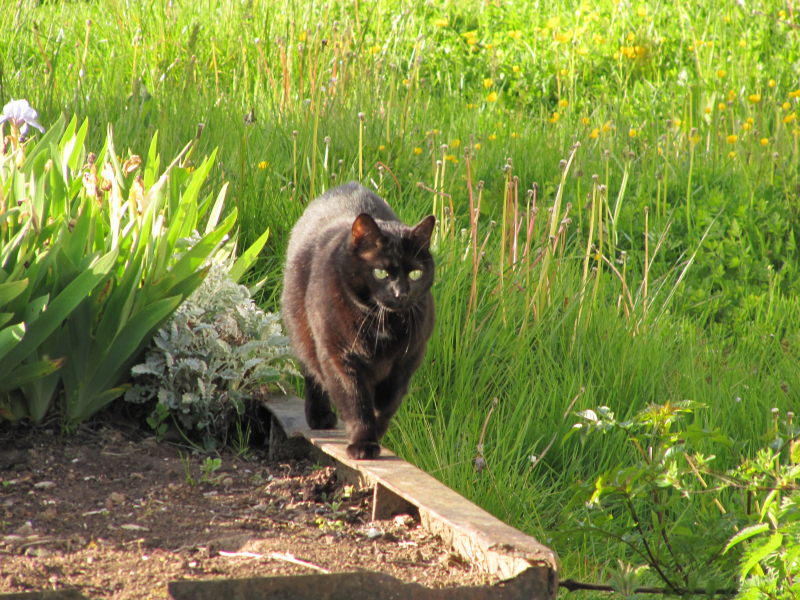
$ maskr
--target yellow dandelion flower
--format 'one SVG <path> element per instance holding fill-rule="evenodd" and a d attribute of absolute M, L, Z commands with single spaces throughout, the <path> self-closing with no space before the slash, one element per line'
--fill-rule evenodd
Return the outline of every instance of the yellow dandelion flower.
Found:
<path fill-rule="evenodd" d="M 599 137 L 600 132 L 599 128 L 594 128 L 589 135 L 589 136 L 591 139 L 595 139 Z"/>
<path fill-rule="evenodd" d="M 566 108 L 569 104 L 569 100 L 567 99 L 560 99 L 558 103 L 558 106 L 562 108 Z"/>
<path fill-rule="evenodd" d="M 768 87 L 773 88 L 777 85 L 777 84 L 776 80 L 772 79 L 769 79 L 767 83 Z"/>
<path fill-rule="evenodd" d="M 550 123 L 554 123 L 558 122 L 560 118 L 560 114 L 556 111 L 557 112 L 553 112 L 551 116 L 548 120 Z"/>
<path fill-rule="evenodd" d="M 380 52 L 381 48 L 379 45 L 374 45 L 370 48 L 370 52 L 373 56 L 374 55 Z"/>
<path fill-rule="evenodd" d="M 573 36 L 572 30 L 567 30 L 562 32 L 563 31 L 556 32 L 554 39 L 558 43 L 566 43 L 570 42 Z"/>
<path fill-rule="evenodd" d="M 267 161 L 260 161 L 258 164 L 258 168 L 262 170 L 266 169 L 269 165 L 269 162 Z"/>
<path fill-rule="evenodd" d="M 408 78 L 404 78 L 402 81 L 402 84 L 407 87 L 408 86 L 410 85 L 410 81 Z"/>
<path fill-rule="evenodd" d="M 454 164 L 459 162 L 455 155 L 451 154 L 449 154 L 445 156 L 445 160 Z"/>
<path fill-rule="evenodd" d="M 473 149 L 477 151 L 478 150 L 480 150 L 482 146 L 481 143 L 476 143 L 473 145 Z"/>
<path fill-rule="evenodd" d="M 643 5 L 639 5 L 637 9 L 637 16 L 642 17 L 642 18 L 647 16 L 647 7 Z"/>
<path fill-rule="evenodd" d="M 706 106 L 704 109 L 705 114 L 709 114 L 713 112 L 713 107 L 711 106 Z"/>
<path fill-rule="evenodd" d="M 791 108 L 791 104 L 788 102 L 784 102 L 782 105 L 782 109 L 785 111 L 787 111 Z"/>
<path fill-rule="evenodd" d="M 797 114 L 794 112 L 792 112 L 783 117 L 783 122 L 784 124 L 788 124 L 793 122 L 798 119 L 797 118 Z"/>
<path fill-rule="evenodd" d="M 796 98 L 800 97 L 800 89 L 796 90 L 795 90 L 788 93 L 788 97 L 791 98 Z"/>
<path fill-rule="evenodd" d="M 638 136 L 638 132 L 635 128 L 631 128 L 630 130 L 629 128 L 628 134 L 629 138 L 635 138 Z"/>
<path fill-rule="evenodd" d="M 744 122 L 741 127 L 743 131 L 749 131 L 751 128 L 752 130 L 752 123 L 748 122 Z"/>
<path fill-rule="evenodd" d="M 724 69 L 718 69 L 716 73 L 718 78 L 723 79 L 727 76 L 727 71 Z"/>
<path fill-rule="evenodd" d="M 488 140 L 493 141 L 497 139 L 497 135 L 494 133 L 493 133 L 488 136 Z"/>
<path fill-rule="evenodd" d="M 612 125 L 610 121 L 608 121 L 603 124 L 601 129 L 603 133 L 606 133 L 610 131 L 612 127 Z"/>
<path fill-rule="evenodd" d="M 761 94 L 749 94 L 748 99 L 751 103 L 756 104 L 760 102 L 762 97 Z"/>
<path fill-rule="evenodd" d="M 759 142 L 761 146 L 765 147 L 769 145 L 769 138 L 764 137 L 760 139 Z"/>
<path fill-rule="evenodd" d="M 584 116 L 584 117 L 581 118 L 581 124 L 585 125 L 589 125 L 591 121 L 590 122 L 590 118 Z"/>
<path fill-rule="evenodd" d="M 546 24 L 547 27 L 551 29 L 555 29 L 560 24 L 560 20 L 559 16 L 554 16 L 549 18 Z"/>
<path fill-rule="evenodd" d="M 597 45 L 601 45 L 605 44 L 606 40 L 604 37 L 598 34 L 593 34 L 592 41 Z"/>
<path fill-rule="evenodd" d="M 588 48 L 584 46 L 581 46 L 577 48 L 576 47 L 575 52 L 580 56 L 588 56 L 589 52 Z"/>
<path fill-rule="evenodd" d="M 695 45 L 689 45 L 687 49 L 689 53 L 690 52 L 694 52 L 695 47 L 693 46 Z"/>
<path fill-rule="evenodd" d="M 733 90 L 729 90 L 728 94 L 727 95 L 727 100 L 730 102 L 734 101 L 736 98 L 736 92 Z"/>
<path fill-rule="evenodd" d="M 676 129 L 681 127 L 682 121 L 680 118 L 674 118 L 673 120 L 673 124 Z"/>
<path fill-rule="evenodd" d="M 418 155 L 422 154 L 423 150 L 421 147 L 415 147 L 413 150 L 414 155 Z"/>
<path fill-rule="evenodd" d="M 561 68 L 563 69 L 560 69 L 559 74 L 561 77 L 565 77 L 569 75 L 569 70 L 565 68 Z"/>
<path fill-rule="evenodd" d="M 636 39 L 636 35 L 634 33 L 630 32 L 629 32 L 626 37 L 626 39 L 628 42 L 632 42 L 633 41 Z"/>
<path fill-rule="evenodd" d="M 519 30 L 513 30 L 508 32 L 508 36 L 514 40 L 518 40 L 522 38 L 522 32 Z"/>
<path fill-rule="evenodd" d="M 471 37 L 466 39 L 467 43 L 467 44 L 471 46 L 474 46 L 478 43 L 478 39 L 475 37 Z"/>
<path fill-rule="evenodd" d="M 518 133 L 516 132 L 512 132 L 511 134 L 511 138 L 514 139 L 516 139 L 520 137 Z"/>
<path fill-rule="evenodd" d="M 483 81 L 483 87 L 489 89 L 487 88 L 491 88 L 494 84 L 494 82 L 492 78 L 484 78 Z"/>
<path fill-rule="evenodd" d="M 474 103 L 467 103 L 466 106 L 467 109 L 472 109 L 476 108 L 476 104 Z"/>
<path fill-rule="evenodd" d="M 737 158 L 736 157 L 736 153 L 735 151 L 731 151 L 728 153 L 728 157 L 731 159 Z"/>
<path fill-rule="evenodd" d="M 498 95 L 497 93 L 493 91 L 494 92 L 490 92 L 486 98 L 486 101 L 492 103 L 496 102 L 498 99 Z"/>
<path fill-rule="evenodd" d="M 727 106 L 726 103 L 722 102 L 721 102 L 719 103 L 718 103 L 717 107 L 719 111 L 723 111 L 726 110 Z"/>
<path fill-rule="evenodd" d="M 305 42 L 307 39 L 307 33 L 306 31 L 302 31 L 298 34 L 297 38 L 300 43 Z"/>
<path fill-rule="evenodd" d="M 726 141 L 730 144 L 735 144 L 738 140 L 738 136 L 734 134 L 733 134 L 726 136 Z"/>
<path fill-rule="evenodd" d="M 512 67 L 512 71 L 515 73 L 519 73 L 521 69 L 520 69 L 519 65 L 513 65 Z"/>
<path fill-rule="evenodd" d="M 456 148 L 460 147 L 461 143 L 461 140 L 459 139 L 453 139 L 449 144 L 451 148 Z"/>
<path fill-rule="evenodd" d="M 378 150 L 381 151 L 381 152 L 386 150 L 386 146 L 384 145 L 379 145 Z"/>
<path fill-rule="evenodd" d="M 701 138 L 697 133 L 689 138 L 689 141 L 694 145 L 698 144 L 700 142 Z"/>
<path fill-rule="evenodd" d="M 433 20 L 433 25 L 437 27 L 447 27 L 449 24 L 449 20 L 446 18 L 438 18 Z"/>

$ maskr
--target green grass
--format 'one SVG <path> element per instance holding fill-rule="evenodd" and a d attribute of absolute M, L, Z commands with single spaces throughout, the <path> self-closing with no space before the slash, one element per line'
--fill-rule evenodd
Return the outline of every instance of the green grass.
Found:
<path fill-rule="evenodd" d="M 260 304 L 276 309 L 283 255 L 289 229 L 310 197 L 351 178 L 375 185 L 410 223 L 433 210 L 441 220 L 437 243 L 437 333 L 387 441 L 399 452 L 509 522 L 556 545 L 568 577 L 602 578 L 603 564 L 616 562 L 606 546 L 583 538 L 552 535 L 571 518 L 561 511 L 574 486 L 626 457 L 621 440 L 563 441 L 579 410 L 605 404 L 624 417 L 653 402 L 691 398 L 709 406 L 697 418 L 737 439 L 736 447 L 716 451 L 728 462 L 761 443 L 773 405 L 784 411 L 798 404 L 800 347 L 798 320 L 797 182 L 800 175 L 797 62 L 800 57 L 797 17 L 780 2 L 694 3 L 682 9 L 669 2 L 443 2 L 294 0 L 287 2 L 208 0 L 200 3 L 56 2 L 19 1 L 0 15 L 0 100 L 26 97 L 50 123 L 63 111 L 89 117 L 96 135 L 111 123 L 119 147 L 141 155 L 157 129 L 161 155 L 172 156 L 201 129 L 195 159 L 220 148 L 211 186 L 230 181 L 229 197 L 239 209 L 243 243 L 253 242 L 268 226 L 272 234 L 257 277 L 268 277 Z"/>

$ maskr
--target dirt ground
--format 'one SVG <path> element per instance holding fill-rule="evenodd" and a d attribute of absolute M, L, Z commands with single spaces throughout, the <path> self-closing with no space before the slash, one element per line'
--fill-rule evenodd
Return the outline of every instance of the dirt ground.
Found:
<path fill-rule="evenodd" d="M 371 493 L 337 483 L 335 471 L 303 461 L 267 462 L 265 451 L 253 450 L 243 457 L 230 452 L 219 455 L 219 463 L 184 446 L 161 442 L 137 429 L 94 424 L 67 438 L 46 429 L 31 431 L 0 424 L 0 592 L 40 591 L 73 587 L 89 598 L 135 599 L 166 598 L 168 581 L 373 570 L 434 588 L 491 583 L 487 576 L 472 570 L 409 517 L 369 523 Z"/>

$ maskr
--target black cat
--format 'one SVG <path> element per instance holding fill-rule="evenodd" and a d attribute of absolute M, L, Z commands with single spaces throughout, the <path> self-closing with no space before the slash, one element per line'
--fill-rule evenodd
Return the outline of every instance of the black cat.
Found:
<path fill-rule="evenodd" d="M 358 183 L 353 182 L 330 190 L 310 203 L 292 230 L 287 253 L 282 301 L 283 321 L 305 377 L 305 409 L 307 424 L 313 429 L 334 428 L 337 421 L 331 402 L 344 422 L 349 436 L 348 456 L 358 459 L 376 458 L 380 451 L 379 442 L 406 392 L 410 378 L 421 362 L 434 324 L 434 304 L 430 290 L 434 275 L 434 262 L 428 248 L 435 221 L 431 214 L 414 227 L 403 224 L 385 201 Z"/>

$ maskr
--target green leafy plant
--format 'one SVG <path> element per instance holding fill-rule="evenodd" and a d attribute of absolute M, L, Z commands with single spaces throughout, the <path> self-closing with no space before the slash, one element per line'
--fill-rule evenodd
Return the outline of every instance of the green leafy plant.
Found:
<path fill-rule="evenodd" d="M 201 474 L 201 483 L 209 483 L 213 484 L 216 483 L 216 478 L 214 474 L 221 468 L 222 463 L 222 459 L 218 457 L 214 458 L 209 456 L 204 459 L 200 466 Z"/>
<path fill-rule="evenodd" d="M 223 252 L 214 257 L 206 280 L 177 310 L 167 323 L 155 335 L 143 363 L 133 366 L 134 385 L 125 394 L 126 400 L 133 402 L 157 401 L 150 418 L 151 426 L 162 427 L 166 418 L 172 417 L 178 425 L 186 430 L 199 432 L 206 448 L 213 447 L 216 440 L 226 441 L 231 422 L 245 413 L 246 401 L 259 393 L 260 387 L 279 381 L 283 375 L 293 371 L 289 358 L 288 341 L 282 334 L 278 315 L 264 312 L 252 301 L 249 290 L 231 279 L 233 256 Z"/>
<path fill-rule="evenodd" d="M 730 470 L 713 469 L 716 457 L 700 450 L 711 447 L 728 448 L 733 442 L 716 431 L 704 429 L 697 422 L 686 424 L 685 417 L 696 414 L 701 405 L 690 401 L 651 406 L 625 421 L 618 421 L 608 407 L 582 411 L 572 431 L 585 435 L 622 433 L 633 448 L 635 459 L 610 469 L 595 480 L 593 486 L 580 485 L 572 508 L 579 514 L 574 529 L 616 543 L 627 557 L 641 562 L 646 571 L 625 565 L 627 588 L 635 587 L 630 577 L 635 573 L 635 584 L 657 578 L 666 586 L 661 591 L 672 594 L 724 593 L 731 596 L 738 589 L 740 597 L 791 597 L 800 582 L 800 473 L 797 428 L 793 426 L 790 413 L 779 436 L 777 417 L 771 433 L 772 443 Z"/>
<path fill-rule="evenodd" d="M 110 127 L 100 153 L 87 153 L 84 147 L 89 121 L 78 127 L 75 117 L 66 125 L 60 120 L 36 143 L 16 148 L 0 159 L 0 184 L 2 191 L 0 281 L 0 416 L 41 420 L 57 397 L 61 399 L 65 426 L 74 426 L 125 393 L 130 368 L 158 327 L 205 278 L 207 258 L 225 243 L 236 221 L 235 209 L 223 218 L 225 186 L 217 197 L 199 195 L 214 161 L 214 153 L 194 167 L 185 161 L 191 144 L 159 175 L 160 159 L 156 152 L 158 136 L 153 137 L 146 162 L 134 155 L 123 161 L 117 156 Z M 202 229 L 187 252 L 178 252 L 187 237 Z"/>

